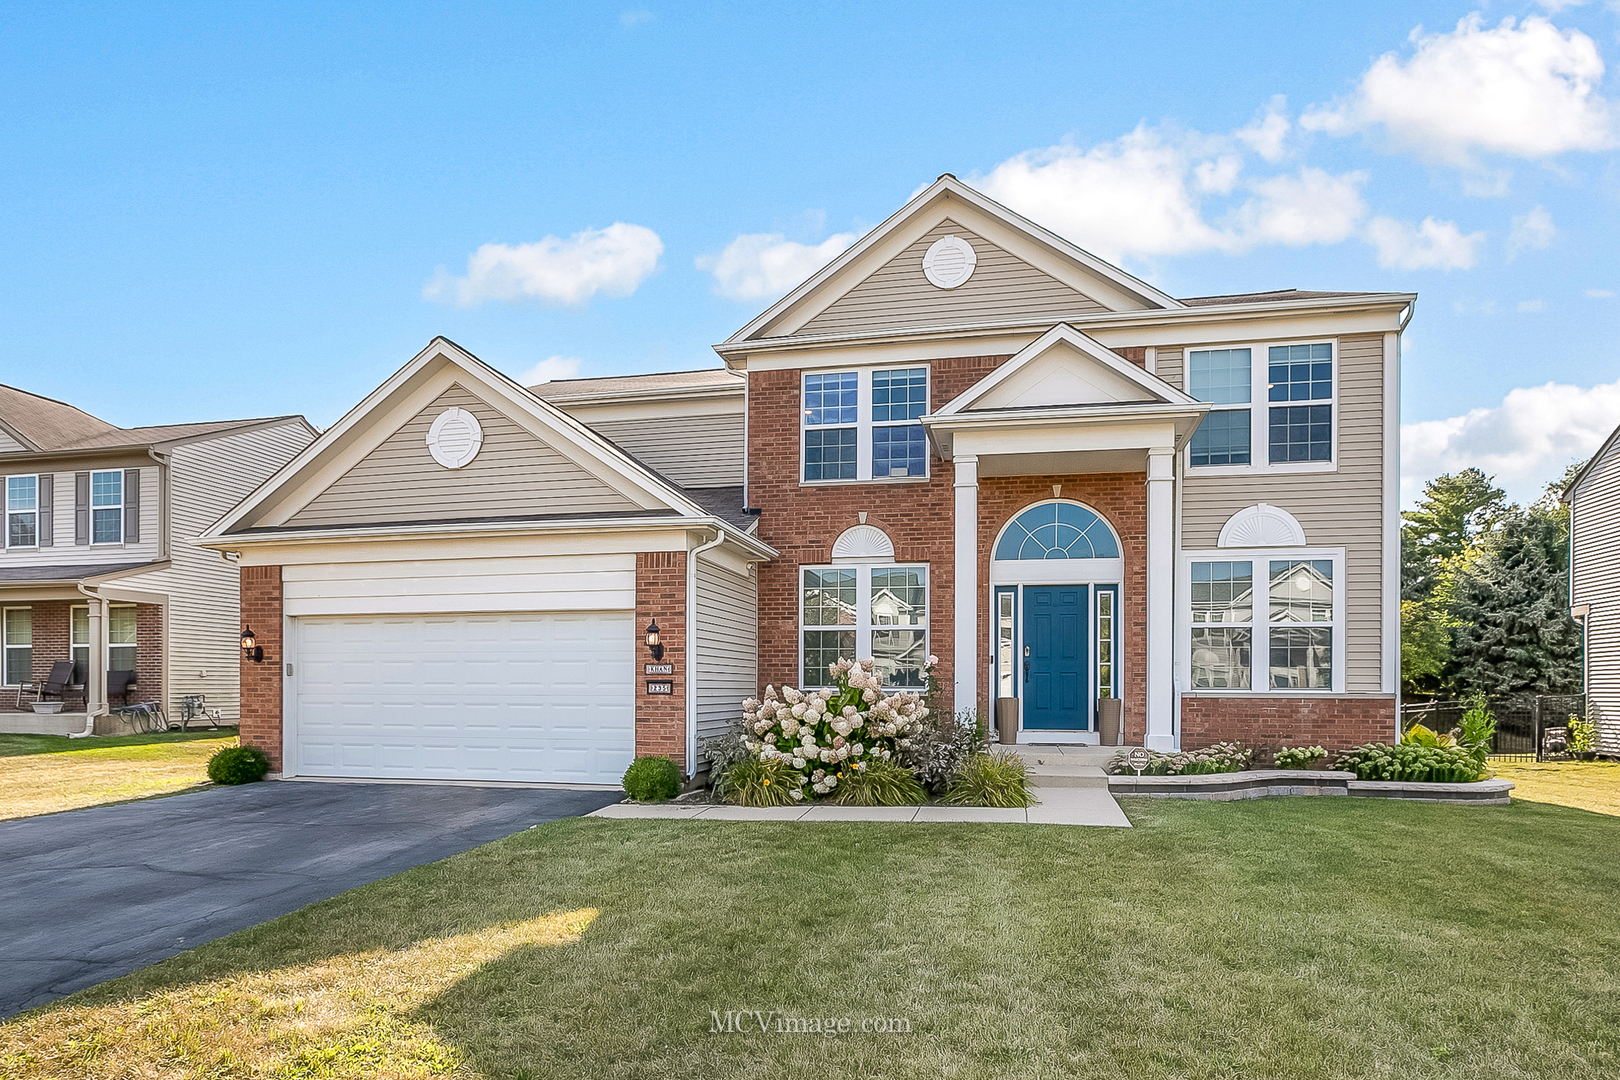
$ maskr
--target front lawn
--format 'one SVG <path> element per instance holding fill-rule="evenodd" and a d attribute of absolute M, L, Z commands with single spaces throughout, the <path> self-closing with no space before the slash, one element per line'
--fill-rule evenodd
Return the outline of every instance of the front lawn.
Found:
<path fill-rule="evenodd" d="M 182 732 L 73 740 L 62 736 L 0 734 L 0 820 L 23 817 L 182 791 L 206 781 L 205 764 L 216 748 L 236 742 L 235 729 L 204 732 Z"/>
<path fill-rule="evenodd" d="M 1537 802 L 1548 803 L 1612 815 L 1620 815 L 1620 761 L 1581 761 L 1517 762 L 1493 760 L 1491 764 L 1498 778 L 1515 782 L 1513 797 Z"/>
<path fill-rule="evenodd" d="M 1620 820 L 1528 802 L 1500 809 L 1338 798 L 1298 798 L 1221 804 L 1126 800 L 1135 830 L 1027 826 L 713 823 L 581 819 L 550 824 L 312 906 L 1 1025 L 0 1074 L 22 1078 L 151 1076 L 870 1077 L 1608 1077 L 1620 1072 L 1620 931 L 1611 915 L 1620 887 Z M 797 1018 L 904 1021 L 910 1033 L 819 1035 L 712 1031 L 713 1015 L 741 1009 Z"/>

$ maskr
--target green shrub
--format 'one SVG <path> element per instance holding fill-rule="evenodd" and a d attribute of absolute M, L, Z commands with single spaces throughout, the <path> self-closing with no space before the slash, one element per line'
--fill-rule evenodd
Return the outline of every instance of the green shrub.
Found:
<path fill-rule="evenodd" d="M 1026 764 L 1014 751 L 997 751 L 974 755 L 962 761 L 951 776 L 943 800 L 951 805 L 1007 808 L 1022 808 L 1030 805 Z"/>
<path fill-rule="evenodd" d="M 1333 762 L 1333 769 L 1355 773 L 1358 780 L 1410 782 L 1466 783 L 1485 778 L 1490 772 L 1470 751 L 1460 746 L 1433 746 L 1404 742 L 1396 747 L 1380 743 L 1366 744 L 1344 752 Z"/>
<path fill-rule="evenodd" d="M 767 762 L 751 756 L 734 764 L 724 773 L 715 789 L 717 794 L 725 801 L 737 805 L 757 807 L 780 806 L 798 802 L 802 799 L 801 774 L 786 761 L 778 759 Z"/>
<path fill-rule="evenodd" d="M 1327 755 L 1325 748 L 1318 745 L 1307 747 L 1285 747 L 1278 750 L 1274 756 L 1275 768 L 1287 770 L 1309 769 L 1314 762 L 1324 759 Z"/>
<path fill-rule="evenodd" d="M 889 761 L 873 761 L 843 773 L 830 801 L 838 804 L 862 806 L 897 806 L 922 804 L 928 796 L 912 769 Z"/>
<path fill-rule="evenodd" d="M 955 715 L 931 714 L 923 720 L 899 755 L 926 789 L 937 794 L 945 790 L 953 774 L 964 760 L 987 751 L 988 731 L 975 710 L 966 710 Z"/>
<path fill-rule="evenodd" d="M 737 764 L 753 757 L 747 746 L 748 737 L 742 719 L 738 717 L 725 734 L 712 737 L 703 743 L 700 752 L 702 759 L 708 763 L 707 782 L 712 790 L 718 793 L 724 788 L 726 774 Z"/>
<path fill-rule="evenodd" d="M 662 802 L 679 795 L 682 776 L 680 770 L 670 758 L 662 756 L 638 757 L 629 767 L 624 775 L 622 783 L 625 791 L 631 798 L 639 802 Z"/>
<path fill-rule="evenodd" d="M 1249 768 L 1255 752 L 1251 749 L 1235 742 L 1222 742 L 1199 750 L 1170 753 L 1149 751 L 1150 763 L 1140 773 L 1147 776 L 1212 774 L 1239 771 Z M 1126 758 L 1128 751 L 1122 749 L 1104 766 L 1107 772 L 1118 775 L 1135 775 L 1136 770 L 1128 764 Z"/>
<path fill-rule="evenodd" d="M 1596 731 L 1594 723 L 1575 714 L 1570 714 L 1568 720 L 1568 731 L 1567 752 L 1574 754 L 1594 752 L 1596 748 Z"/>
<path fill-rule="evenodd" d="M 1486 697 L 1482 694 L 1476 694 L 1469 699 L 1469 707 L 1456 730 L 1452 733 L 1457 744 L 1470 754 L 1481 768 L 1485 767 L 1496 728 L 1496 720 L 1489 710 Z"/>
<path fill-rule="evenodd" d="M 269 770 L 270 764 L 265 754 L 255 746 L 240 746 L 223 747 L 215 751 L 208 761 L 206 770 L 209 779 L 217 785 L 238 785 L 262 780 Z"/>

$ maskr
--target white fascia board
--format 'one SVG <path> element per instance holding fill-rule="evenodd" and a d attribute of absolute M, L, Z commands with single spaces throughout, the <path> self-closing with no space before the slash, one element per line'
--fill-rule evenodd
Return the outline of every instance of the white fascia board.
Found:
<path fill-rule="evenodd" d="M 954 425 L 944 430 L 928 428 L 945 456 L 964 455 L 986 456 L 1180 448 L 1191 435 L 1207 406 L 1198 409 L 1108 417 L 1050 416 Z"/>
<path fill-rule="evenodd" d="M 931 204 L 947 196 L 952 196 L 1001 223 L 1011 230 L 1022 233 L 1112 283 L 1124 293 L 1135 296 L 1145 303 L 1165 308 L 1182 308 L 1181 303 L 1117 267 L 1111 265 L 977 192 L 946 173 L 924 189 L 843 253 L 727 339 L 726 345 L 741 344 L 795 306 L 887 239 L 895 231 Z M 715 347 L 724 356 L 722 346 Z"/>
<path fill-rule="evenodd" d="M 974 405 L 1007 379 L 1040 359 L 1050 348 L 1059 342 L 1067 343 L 1141 389 L 1149 396 L 1168 403 L 1183 405 L 1194 403 L 1192 398 L 1110 350 L 1085 334 L 1061 322 L 937 411 L 936 416 L 958 415 L 972 409 Z"/>
<path fill-rule="evenodd" d="M 1598 463 L 1608 455 L 1620 439 L 1620 426 L 1617 426 L 1594 453 L 1561 495 L 1561 501 L 1572 506 L 1581 488 Z"/>
<path fill-rule="evenodd" d="M 1399 330 L 1402 313 L 1415 302 L 1416 294 L 1403 293 L 1251 304 L 1215 305 L 1177 309 L 1102 313 L 1068 318 L 1067 323 L 1107 345 L 1131 344 L 1170 345 L 1211 340 L 1210 327 L 1219 327 L 1221 338 L 1275 336 L 1278 328 L 1259 325 L 1280 318 L 1320 317 L 1321 327 L 1312 326 L 1309 332 L 1335 334 Z M 751 356 L 850 345 L 872 345 L 891 342 L 911 345 L 931 339 L 968 340 L 978 337 L 1039 336 L 1052 328 L 1053 319 L 1032 321 L 1027 318 L 782 337 L 741 341 L 729 339 L 712 347 L 734 369 L 752 367 Z M 760 368 L 799 366 L 791 363 L 756 365 Z M 1120 341 L 1119 334 L 1134 330 L 1130 342 Z M 1251 334 L 1242 328 L 1249 323 L 1257 324 Z"/>
<path fill-rule="evenodd" d="M 660 533 L 698 528 L 720 530 L 726 537 L 766 562 L 779 556 L 777 551 L 748 532 L 711 515 L 692 517 L 623 518 L 582 521 L 469 523 L 461 526 L 438 524 L 377 526 L 338 530 L 307 529 L 197 537 L 186 541 L 194 546 L 221 551 L 238 551 L 279 546 L 338 545 L 406 540 L 444 540 L 461 542 L 491 537 L 546 537 L 568 535 L 590 536 L 605 534 Z"/>

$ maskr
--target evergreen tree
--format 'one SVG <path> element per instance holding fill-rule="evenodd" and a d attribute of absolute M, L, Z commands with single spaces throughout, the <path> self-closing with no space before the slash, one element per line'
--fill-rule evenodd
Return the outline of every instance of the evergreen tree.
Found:
<path fill-rule="evenodd" d="M 1402 537 L 1402 600 L 1427 601 L 1437 589 L 1445 563 L 1462 555 L 1476 541 L 1491 530 L 1509 510 L 1503 492 L 1478 468 L 1468 468 L 1458 473 L 1443 475 L 1427 482 L 1417 509 L 1403 514 Z"/>

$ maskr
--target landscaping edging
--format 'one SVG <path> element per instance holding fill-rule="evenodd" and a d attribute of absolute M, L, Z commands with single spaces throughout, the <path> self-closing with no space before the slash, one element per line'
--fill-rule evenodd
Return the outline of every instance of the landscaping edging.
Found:
<path fill-rule="evenodd" d="M 1193 775 L 1157 776 L 1112 775 L 1107 779 L 1110 794 L 1226 801 L 1277 796 L 1345 796 L 1391 798 L 1473 805 L 1505 805 L 1511 802 L 1512 782 L 1504 780 L 1485 780 L 1467 784 L 1361 781 L 1352 773 L 1336 771 L 1276 770 L 1248 770 L 1240 772 Z"/>

